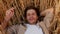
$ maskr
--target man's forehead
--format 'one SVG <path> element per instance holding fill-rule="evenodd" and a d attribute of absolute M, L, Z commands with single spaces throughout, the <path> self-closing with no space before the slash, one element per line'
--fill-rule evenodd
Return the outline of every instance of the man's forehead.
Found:
<path fill-rule="evenodd" d="M 27 10 L 27 13 L 32 13 L 36 11 L 33 9 L 29 9 L 31 10 Z"/>

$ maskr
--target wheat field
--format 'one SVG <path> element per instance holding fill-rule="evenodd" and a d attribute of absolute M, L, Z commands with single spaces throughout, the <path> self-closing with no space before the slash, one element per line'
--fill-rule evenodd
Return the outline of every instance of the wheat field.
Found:
<path fill-rule="evenodd" d="M 21 17 L 24 17 L 22 16 L 24 12 L 25 7 L 32 5 L 32 6 L 38 7 L 40 9 L 40 11 L 44 11 L 44 10 L 52 7 L 54 8 L 54 13 L 55 15 L 54 15 L 54 18 L 53 21 L 51 22 L 51 27 L 50 27 L 52 32 L 52 34 L 60 34 L 60 19 L 59 18 L 60 18 L 60 0 L 0 0 L 0 21 L 4 20 L 5 12 L 6 12 L 6 10 L 10 9 L 10 8 L 14 7 L 15 8 L 14 16 L 12 17 L 11 20 L 9 21 L 9 24 L 8 24 L 10 26 L 10 25 L 18 24 L 21 23 Z M 57 18 L 57 20 L 55 24 L 54 21 Z M 53 25 L 54 24 L 54 25 Z M 53 26 L 53 27 L 52 27 Z"/>

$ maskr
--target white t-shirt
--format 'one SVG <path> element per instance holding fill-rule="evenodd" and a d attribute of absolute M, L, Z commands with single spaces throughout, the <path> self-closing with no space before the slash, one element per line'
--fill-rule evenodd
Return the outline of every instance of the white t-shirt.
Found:
<path fill-rule="evenodd" d="M 26 34 L 43 34 L 42 28 L 37 25 L 33 25 L 27 24 L 27 29 L 25 33 Z"/>

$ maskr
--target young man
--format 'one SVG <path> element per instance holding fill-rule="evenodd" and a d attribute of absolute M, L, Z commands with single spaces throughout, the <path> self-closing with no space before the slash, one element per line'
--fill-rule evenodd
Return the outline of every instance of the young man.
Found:
<path fill-rule="evenodd" d="M 52 21 L 53 13 L 53 8 L 48 9 L 40 13 L 42 14 L 40 14 L 39 9 L 35 8 L 37 7 L 30 6 L 31 7 L 27 7 L 24 12 L 24 16 L 26 19 L 26 23 L 24 25 L 26 26 L 21 25 L 23 24 L 17 25 L 13 25 L 13 26 L 8 28 L 7 33 L 8 34 L 49 34 L 48 28 L 50 24 L 51 19 Z M 44 15 L 46 16 L 43 21 L 38 22 L 40 21 L 38 20 L 40 15 Z M 10 10 L 12 9 L 8 10 L 8 11 L 12 11 Z M 12 17 L 8 18 L 9 19 Z M 12 14 L 13 14 L 13 13 L 12 12 Z M 8 15 L 8 14 L 7 13 L 7 15 Z"/>

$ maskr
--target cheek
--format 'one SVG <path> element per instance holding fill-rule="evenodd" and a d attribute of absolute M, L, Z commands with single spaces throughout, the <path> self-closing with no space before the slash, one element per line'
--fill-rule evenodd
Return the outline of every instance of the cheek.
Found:
<path fill-rule="evenodd" d="M 34 16 L 34 17 L 35 22 L 38 18 L 37 16 Z"/>
<path fill-rule="evenodd" d="M 27 21 L 29 18 L 29 16 L 26 16 Z"/>
<path fill-rule="evenodd" d="M 27 21 L 35 21 L 39 18 L 37 16 L 27 16 Z"/>

